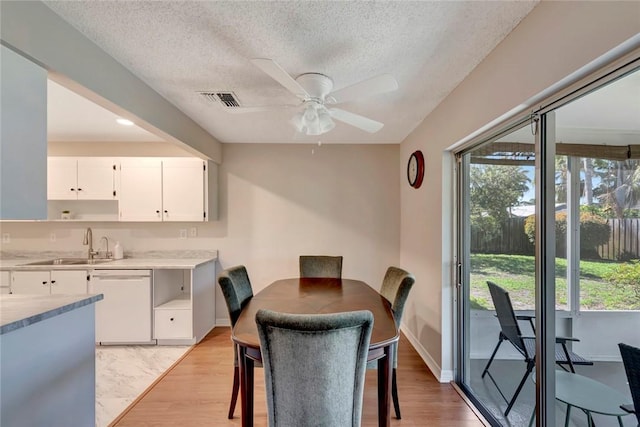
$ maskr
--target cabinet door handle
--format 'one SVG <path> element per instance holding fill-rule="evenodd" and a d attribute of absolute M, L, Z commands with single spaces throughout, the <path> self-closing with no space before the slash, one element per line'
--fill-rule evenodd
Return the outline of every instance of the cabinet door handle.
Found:
<path fill-rule="evenodd" d="M 55 279 L 54 281 L 53 279 L 51 282 L 52 285 L 56 283 Z"/>
<path fill-rule="evenodd" d="M 168 213 L 168 210 L 164 210 L 164 213 Z"/>
<path fill-rule="evenodd" d="M 78 191 L 82 191 L 82 188 L 78 188 Z"/>
<path fill-rule="evenodd" d="M 157 212 L 159 215 L 160 211 L 161 210 L 156 210 L 156 214 Z"/>
<path fill-rule="evenodd" d="M 75 191 L 75 188 L 70 188 L 70 191 Z"/>
<path fill-rule="evenodd" d="M 42 284 L 45 285 L 49 282 L 46 281 L 43 281 Z"/>
<path fill-rule="evenodd" d="M 171 319 L 170 317 L 170 321 L 174 321 L 174 320 L 173 316 Z"/>

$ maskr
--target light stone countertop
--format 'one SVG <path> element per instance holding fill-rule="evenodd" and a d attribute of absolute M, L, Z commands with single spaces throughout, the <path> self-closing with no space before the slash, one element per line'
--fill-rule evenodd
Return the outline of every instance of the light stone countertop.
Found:
<path fill-rule="evenodd" d="M 10 332 L 59 315 L 96 302 L 103 299 L 103 294 L 96 295 L 0 295 L 0 335 Z"/>
<path fill-rule="evenodd" d="M 164 252 L 159 251 L 155 252 L 144 252 L 128 254 L 124 259 L 90 264 L 41 265 L 26 265 L 30 263 L 59 258 L 65 258 L 86 257 L 86 253 L 82 254 L 76 253 L 67 253 L 35 252 L 23 254 L 3 254 L 0 258 L 0 271 L 33 271 L 66 270 L 77 270 L 152 269 L 194 269 L 199 266 L 217 260 L 217 251 L 180 251 Z"/>
<path fill-rule="evenodd" d="M 179 259 L 133 258 L 117 260 L 94 264 L 49 265 L 25 265 L 36 261 L 43 261 L 52 258 L 40 258 L 38 259 L 22 259 L 0 260 L 0 270 L 23 271 L 76 270 L 80 270 L 131 269 L 194 269 L 203 264 L 214 261 L 216 258 Z"/>

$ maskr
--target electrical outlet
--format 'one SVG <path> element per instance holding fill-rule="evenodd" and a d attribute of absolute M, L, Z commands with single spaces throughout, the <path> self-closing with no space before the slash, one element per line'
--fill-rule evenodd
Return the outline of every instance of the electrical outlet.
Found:
<path fill-rule="evenodd" d="M 179 235 L 180 239 L 186 239 L 187 237 L 187 230 L 185 229 L 180 229 L 179 231 Z"/>
<path fill-rule="evenodd" d="M 10 233 L 2 233 L 2 243 L 10 243 L 11 239 L 10 237 Z"/>
<path fill-rule="evenodd" d="M 189 230 L 189 236 L 192 237 L 197 237 L 197 227 L 191 227 Z"/>
<path fill-rule="evenodd" d="M 56 240 L 56 236 L 55 232 L 51 232 L 49 238 L 50 242 L 55 242 Z"/>

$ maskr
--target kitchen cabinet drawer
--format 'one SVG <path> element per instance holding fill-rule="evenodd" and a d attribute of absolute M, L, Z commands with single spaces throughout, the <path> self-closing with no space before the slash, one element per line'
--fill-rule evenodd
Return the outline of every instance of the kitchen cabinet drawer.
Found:
<path fill-rule="evenodd" d="M 154 339 L 167 339 L 190 338 L 192 337 L 192 311 L 189 309 L 155 309 L 154 330 Z"/>

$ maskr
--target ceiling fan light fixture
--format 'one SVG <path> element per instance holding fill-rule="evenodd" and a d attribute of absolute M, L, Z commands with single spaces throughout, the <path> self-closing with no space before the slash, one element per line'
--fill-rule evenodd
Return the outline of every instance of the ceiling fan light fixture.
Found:
<path fill-rule="evenodd" d="M 303 111 L 297 114 L 293 119 L 293 123 L 299 133 L 303 133 L 307 135 L 314 136 L 320 135 L 330 131 L 335 127 L 335 124 L 331 118 L 329 113 L 324 106 L 313 103 L 308 103 Z"/>
<path fill-rule="evenodd" d="M 326 108 L 323 107 L 318 110 L 318 122 L 321 134 L 331 131 L 335 126 L 335 124 Z"/>

